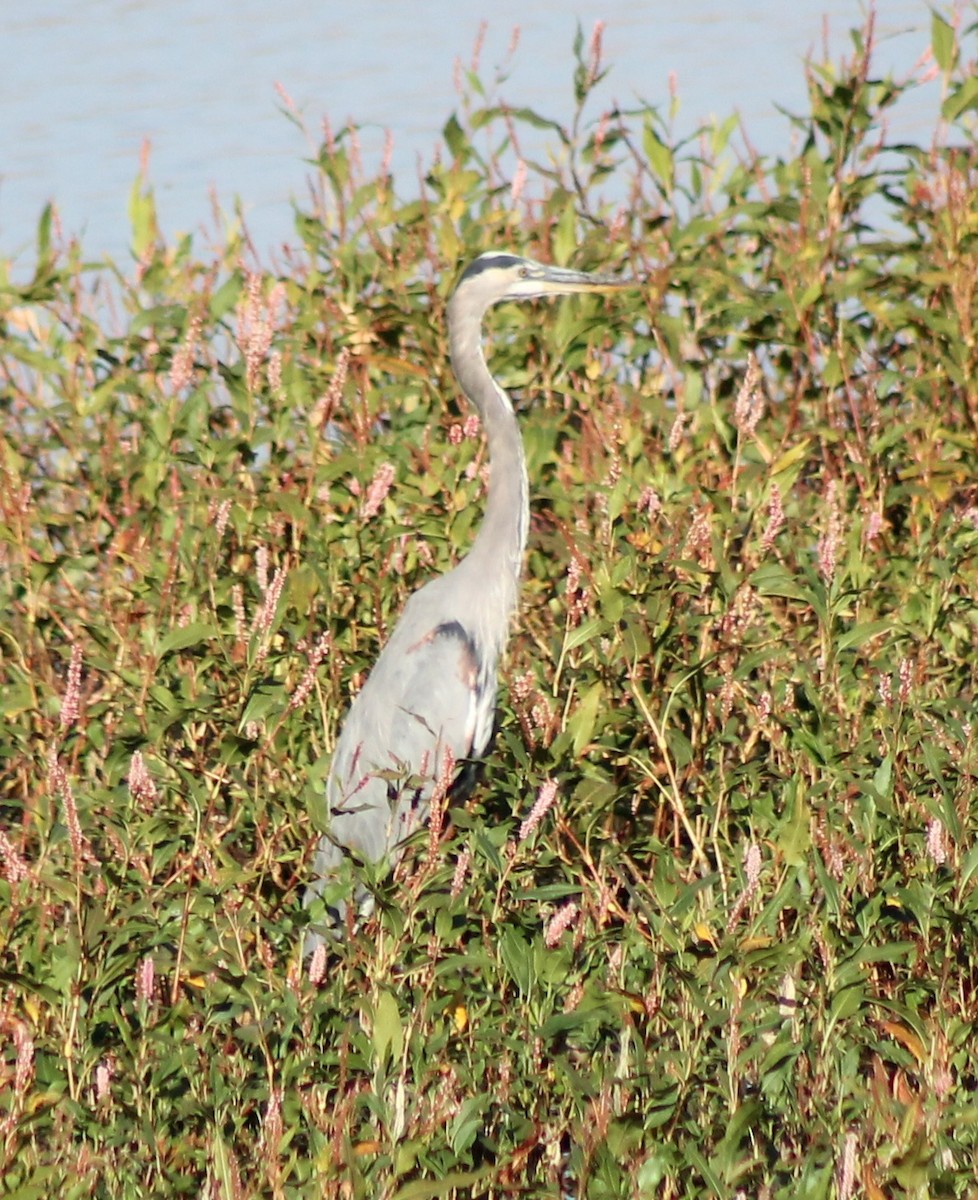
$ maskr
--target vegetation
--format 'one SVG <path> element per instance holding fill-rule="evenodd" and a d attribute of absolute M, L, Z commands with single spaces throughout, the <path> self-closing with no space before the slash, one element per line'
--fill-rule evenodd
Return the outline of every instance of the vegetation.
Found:
<path fill-rule="evenodd" d="M 476 74 L 445 130 L 446 151 L 410 200 L 358 166 L 354 128 L 317 151 L 318 203 L 296 213 L 297 244 L 280 270 L 258 271 L 239 230 L 213 259 L 160 239 L 146 180 L 132 194 L 134 274 L 87 261 L 42 218 L 32 279 L 0 267 L 3 429 L 0 433 L 0 1188 L 6 1196 L 423 1197 L 965 1197 L 978 1170 L 978 872 L 974 645 L 978 636 L 978 151 L 973 137 L 978 85 L 957 30 L 935 15 L 930 35 L 944 101 L 930 145 L 891 145 L 886 114 L 913 82 L 875 77 L 869 25 L 846 63 L 809 69 L 810 113 L 792 119 L 798 152 L 770 162 L 742 148 L 733 118 L 680 145 L 657 108 L 591 114 L 600 40 L 576 39 L 572 128 L 491 101 Z M 644 280 L 631 294 L 497 310 L 492 319 L 491 365 L 519 398 L 535 502 L 524 599 L 505 674 L 498 740 L 481 788 L 379 887 L 377 918 L 325 965 L 301 963 L 302 893 L 331 746 L 344 710 L 411 589 L 464 553 L 480 516 L 486 450 L 447 368 L 443 309 L 459 263 L 499 246 Z M 524 130 L 546 130 L 553 160 L 539 166 L 521 157 Z"/>

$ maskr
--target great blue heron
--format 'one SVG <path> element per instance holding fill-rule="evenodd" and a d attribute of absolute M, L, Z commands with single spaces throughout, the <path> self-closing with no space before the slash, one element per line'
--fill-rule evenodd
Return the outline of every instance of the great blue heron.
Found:
<path fill-rule="evenodd" d="M 475 259 L 464 272 L 447 306 L 450 361 L 461 388 L 480 416 L 488 441 L 490 471 L 484 521 L 467 556 L 452 571 L 427 583 L 408 599 L 401 617 L 349 711 L 334 751 L 326 786 L 327 828 L 313 859 L 314 877 L 303 897 L 307 908 L 321 897 L 327 901 L 306 934 L 307 955 L 327 936 L 342 934 L 346 919 L 346 902 L 324 892 L 342 873 L 345 860 L 395 864 L 403 840 L 427 818 L 432 795 L 449 784 L 458 764 L 483 756 L 492 734 L 498 665 L 516 604 L 529 519 L 528 486 L 521 435 L 509 397 L 488 372 L 481 343 L 482 319 L 494 303 L 579 292 L 604 291 L 623 286 L 620 280 L 545 265 L 506 253 L 488 252 Z M 355 893 L 359 916 L 370 911 L 371 898 L 362 885 Z"/>

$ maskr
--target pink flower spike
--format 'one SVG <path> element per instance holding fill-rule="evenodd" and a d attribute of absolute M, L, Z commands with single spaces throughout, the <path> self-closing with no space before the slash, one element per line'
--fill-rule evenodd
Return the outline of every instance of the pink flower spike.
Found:
<path fill-rule="evenodd" d="M 833 479 L 828 485 L 825 494 L 825 505 L 827 512 L 824 531 L 817 542 L 818 569 L 826 586 L 831 585 L 835 577 L 843 548 L 845 528 L 839 484 Z"/>
<path fill-rule="evenodd" d="M 379 467 L 367 489 L 366 495 L 361 506 L 361 518 L 368 521 L 378 513 L 389 492 L 395 476 L 395 469 L 392 463 L 386 462 Z"/>
<path fill-rule="evenodd" d="M 218 540 L 222 539 L 228 523 L 232 503 L 230 498 L 226 498 L 217 509 L 214 515 L 214 525 Z"/>
<path fill-rule="evenodd" d="M 856 1183 L 856 1170 L 857 1166 L 856 1153 L 858 1142 L 857 1134 L 853 1131 L 849 1131 L 844 1139 L 841 1157 L 837 1164 L 836 1170 L 837 1180 L 837 1194 L 840 1200 L 852 1200 Z"/>
<path fill-rule="evenodd" d="M 768 503 L 768 519 L 761 538 L 760 548 L 762 556 L 770 552 L 778 536 L 785 524 L 785 518 L 780 491 L 776 483 L 772 483 Z"/>
<path fill-rule="evenodd" d="M 926 846 L 928 855 L 935 867 L 940 867 L 946 864 L 948 856 L 947 835 L 943 822 L 939 818 L 934 818 L 929 823 L 927 829 Z"/>
<path fill-rule="evenodd" d="M 325 976 L 327 954 L 325 942 L 319 940 L 309 961 L 308 972 L 309 982 L 317 988 Z"/>
<path fill-rule="evenodd" d="M 764 410 L 764 398 L 760 388 L 761 374 L 755 355 L 749 352 L 747 370 L 737 396 L 734 408 L 734 422 L 740 434 L 753 437 Z"/>
<path fill-rule="evenodd" d="M 899 691 L 898 696 L 900 704 L 906 704 L 910 698 L 914 679 L 914 670 L 912 661 L 909 657 L 905 657 L 900 660 L 898 671 L 899 673 Z"/>
<path fill-rule="evenodd" d="M 64 808 L 65 824 L 68 830 L 70 844 L 76 870 L 80 871 L 86 862 L 97 862 L 86 837 L 82 831 L 75 799 L 67 773 L 56 752 L 52 751 L 48 759 L 50 781 L 55 791 L 60 797 Z"/>
<path fill-rule="evenodd" d="M 150 955 L 146 955 L 141 961 L 137 969 L 135 984 L 136 997 L 137 1003 L 152 1004 L 155 984 L 155 965 L 153 959 Z"/>
<path fill-rule="evenodd" d="M 7 835 L 6 831 L 0 828 L 0 874 L 11 883 L 17 883 L 27 877 L 28 869 L 23 859 Z"/>
<path fill-rule="evenodd" d="M 202 320 L 199 314 L 190 319 L 184 342 L 173 355 L 169 375 L 170 386 L 174 394 L 180 393 L 193 382 L 195 361 L 202 330 Z"/>
<path fill-rule="evenodd" d="M 471 849 L 467 847 L 458 855 L 453 875 L 450 891 L 450 898 L 455 899 L 460 894 L 471 863 Z"/>
<path fill-rule="evenodd" d="M 744 855 L 745 869 L 748 890 L 752 892 L 756 889 L 760 877 L 761 863 L 761 854 L 760 849 L 756 842 L 751 842 L 747 847 Z"/>
<path fill-rule="evenodd" d="M 683 440 L 686 422 L 686 415 L 680 410 L 675 418 L 669 434 L 668 443 L 669 453 L 674 454 L 678 449 Z"/>
<path fill-rule="evenodd" d="M 80 707 L 82 652 L 80 644 L 76 642 L 72 644 L 71 655 L 67 676 L 67 685 L 60 712 L 60 724 L 62 729 L 68 729 L 77 722 L 80 714 Z"/>
<path fill-rule="evenodd" d="M 286 578 L 286 572 L 281 568 L 276 568 L 275 574 L 264 593 L 262 602 L 254 617 L 252 624 L 252 632 L 263 636 L 268 634 L 272 626 Z M 265 654 L 261 654 L 262 661 Z"/>
<path fill-rule="evenodd" d="M 863 541 L 865 546 L 870 547 L 874 545 L 882 530 L 884 522 L 881 514 L 877 511 L 873 510 L 868 515 L 863 531 Z"/>
<path fill-rule="evenodd" d="M 592 85 L 595 81 L 600 72 L 602 56 L 602 44 L 605 25 L 604 21 L 599 19 L 595 21 L 591 36 L 588 52 L 589 63 L 588 68 L 588 86 Z"/>
<path fill-rule="evenodd" d="M 34 1060 L 35 1050 L 34 1043 L 26 1025 L 22 1023 L 17 1023 L 14 1028 L 14 1044 L 16 1048 L 16 1060 L 14 1074 L 14 1094 L 19 1097 L 24 1097 L 34 1076 Z"/>
<path fill-rule="evenodd" d="M 261 1134 L 261 1146 L 265 1152 L 277 1153 L 283 1134 L 283 1123 L 281 1109 L 282 1093 L 281 1089 L 273 1089 L 268 1101 L 262 1121 Z"/>
<path fill-rule="evenodd" d="M 662 501 L 653 487 L 646 486 L 641 493 L 638 503 L 638 511 L 646 513 L 649 518 L 653 517 L 657 514 L 662 511 Z"/>
<path fill-rule="evenodd" d="M 156 800 L 158 793 L 154 782 L 147 768 L 141 752 L 137 750 L 133 754 L 127 780 L 129 792 L 134 800 L 151 802 Z"/>
<path fill-rule="evenodd" d="M 543 818 L 554 804 L 557 792 L 557 784 L 555 780 L 549 778 L 541 786 L 536 800 L 530 812 L 521 824 L 518 837 L 519 842 L 524 842 L 539 825 Z"/>
<path fill-rule="evenodd" d="M 576 902 L 570 901 L 555 913 L 550 919 L 545 928 L 544 937 L 545 946 L 549 949 L 556 948 L 565 932 L 574 925 L 579 911 L 579 907 Z"/>
<path fill-rule="evenodd" d="M 319 637 L 308 657 L 308 665 L 299 683 L 289 699 L 288 710 L 294 711 L 303 706 L 311 693 L 315 683 L 316 673 L 330 646 L 331 636 L 329 631 L 325 631 Z"/>

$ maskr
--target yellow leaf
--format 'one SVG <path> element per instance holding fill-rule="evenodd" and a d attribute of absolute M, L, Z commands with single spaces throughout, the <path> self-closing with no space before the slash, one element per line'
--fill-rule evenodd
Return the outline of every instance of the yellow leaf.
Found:
<path fill-rule="evenodd" d="M 783 491 L 800 471 L 811 445 L 811 439 L 805 439 L 790 448 L 778 458 L 771 468 L 771 475 Z M 790 476 L 786 481 L 778 476 Z"/>
<path fill-rule="evenodd" d="M 872 1175 L 871 1166 L 865 1165 L 863 1172 L 863 1184 L 866 1191 L 867 1200 L 889 1200 L 888 1196 L 878 1185 Z"/>
<path fill-rule="evenodd" d="M 697 922 L 693 928 L 693 932 L 697 940 L 708 943 L 716 949 L 718 944 L 712 931 L 706 923 L 702 922 Z"/>
<path fill-rule="evenodd" d="M 453 1010 L 453 1017 L 456 1033 L 460 1034 L 464 1032 L 468 1026 L 469 1020 L 467 1009 L 464 1004 L 458 1003 Z"/>
<path fill-rule="evenodd" d="M 742 952 L 748 952 L 753 950 L 766 948 L 772 944 L 773 938 L 768 935 L 757 935 L 759 936 L 747 937 L 741 941 L 739 947 Z"/>
<path fill-rule="evenodd" d="M 635 1013 L 643 1014 L 647 1011 L 645 1001 L 642 996 L 622 990 L 615 989 L 616 994 L 623 998 L 628 1008 Z"/>
<path fill-rule="evenodd" d="M 881 1020 L 880 1024 L 882 1028 L 903 1045 L 917 1059 L 918 1063 L 923 1063 L 925 1056 L 925 1050 L 919 1037 L 905 1026 L 897 1022 Z"/>

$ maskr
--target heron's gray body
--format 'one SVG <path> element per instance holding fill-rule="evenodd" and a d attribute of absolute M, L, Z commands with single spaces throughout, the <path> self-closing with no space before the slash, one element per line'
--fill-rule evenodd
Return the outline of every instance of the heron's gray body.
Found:
<path fill-rule="evenodd" d="M 481 345 L 481 323 L 487 308 L 498 301 L 577 291 L 605 290 L 616 281 L 548 267 L 507 254 L 484 254 L 467 268 L 447 307 L 451 363 L 461 387 L 480 415 L 489 445 L 490 473 L 484 521 L 469 553 L 452 571 L 429 582 L 409 599 L 397 625 L 348 714 L 336 746 L 326 787 L 329 825 L 313 859 L 313 877 L 303 902 L 309 908 L 349 857 L 371 863 L 396 860 L 399 846 L 427 817 L 432 793 L 449 782 L 444 776 L 464 760 L 480 757 L 490 744 L 495 709 L 497 670 L 517 601 L 529 516 L 527 481 L 521 436 L 509 398 L 488 372 Z M 342 934 L 346 907 L 338 902 L 327 904 L 325 924 L 310 927 L 305 946 L 307 954 L 327 935 Z M 370 896 L 359 890 L 355 900 L 361 913 L 369 912 Z"/>
<path fill-rule="evenodd" d="M 444 602 L 451 574 L 432 581 L 409 599 L 399 623 L 351 709 L 334 753 L 327 785 L 330 813 L 329 839 L 320 842 L 319 855 L 326 854 L 329 861 L 313 863 L 318 872 L 339 855 L 335 842 L 369 863 L 382 860 L 426 818 L 430 791 L 447 761 L 451 770 L 465 759 L 483 754 L 491 734 L 496 682 L 493 670 L 499 651 L 485 653 L 486 637 L 474 624 L 451 615 Z"/>

